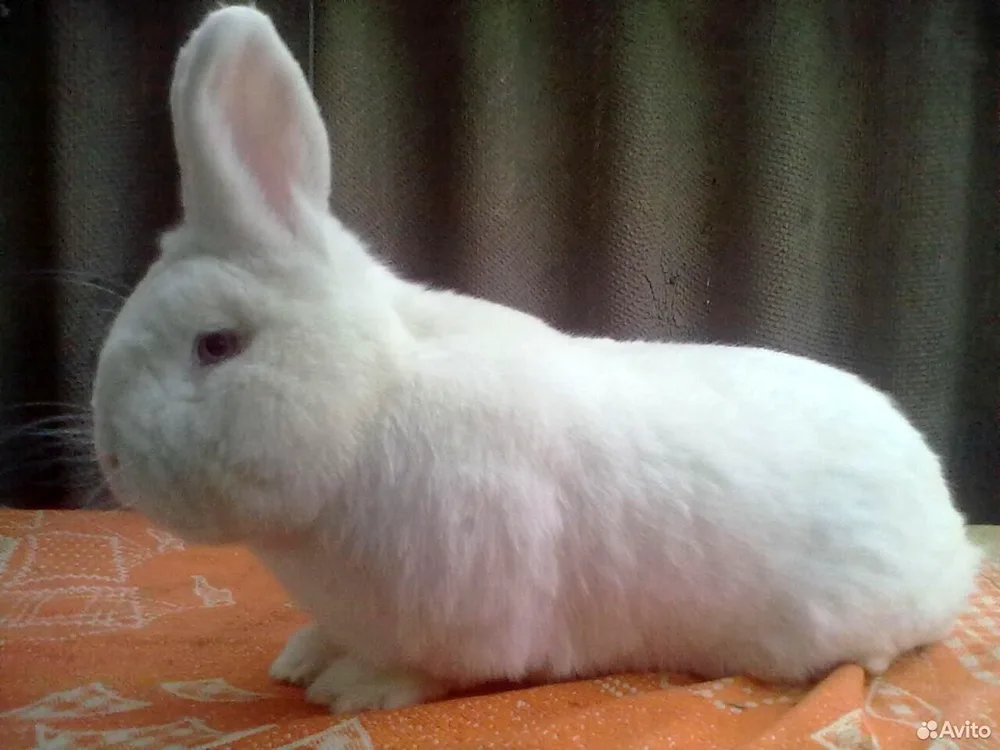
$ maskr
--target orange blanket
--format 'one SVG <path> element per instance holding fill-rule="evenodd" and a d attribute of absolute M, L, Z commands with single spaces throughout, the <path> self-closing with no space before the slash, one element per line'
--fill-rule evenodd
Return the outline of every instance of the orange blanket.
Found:
<path fill-rule="evenodd" d="M 846 665 L 809 690 L 774 689 L 740 677 L 704 683 L 680 675 L 624 674 L 588 681 L 461 697 L 400 711 L 336 717 L 304 701 L 301 690 L 269 682 L 266 670 L 290 633 L 305 620 L 271 579 L 244 550 L 192 548 L 133 514 L 91 512 L 33 512 L 0 510 L 0 748 L 324 748 L 345 750 L 423 748 L 754 748 L 1000 748 L 1000 554 L 983 570 L 980 591 L 948 640 L 897 663 L 883 678 L 867 681 L 860 668 Z M 980 528 L 982 539 L 1000 551 L 1000 528 Z"/>

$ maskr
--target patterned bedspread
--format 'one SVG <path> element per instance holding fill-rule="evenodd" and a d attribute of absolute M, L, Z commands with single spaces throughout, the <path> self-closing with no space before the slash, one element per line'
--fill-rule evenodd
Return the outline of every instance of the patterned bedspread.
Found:
<path fill-rule="evenodd" d="M 266 670 L 286 639 L 305 619 L 268 576 L 244 550 L 191 547 L 130 513 L 0 511 L 0 748 L 149 748 L 260 748 L 345 750 L 423 748 L 745 748 L 904 748 L 946 750 L 1000 747 L 1000 527 L 977 527 L 976 536 L 993 552 L 970 608 L 947 640 L 898 662 L 881 678 L 867 681 L 860 667 L 844 666 L 810 689 L 780 689 L 737 677 L 707 683 L 674 674 L 622 674 L 596 680 L 462 696 L 401 711 L 334 716 L 305 702 L 299 689 L 270 682 Z"/>

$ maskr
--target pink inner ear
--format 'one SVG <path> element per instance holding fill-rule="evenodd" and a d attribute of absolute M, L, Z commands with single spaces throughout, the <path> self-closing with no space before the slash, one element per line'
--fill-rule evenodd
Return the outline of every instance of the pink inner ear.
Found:
<path fill-rule="evenodd" d="M 301 167 L 301 132 L 296 118 L 298 113 L 294 93 L 287 79 L 271 60 L 267 49 L 257 40 L 248 40 L 238 54 L 220 64 L 215 76 L 214 97 L 219 106 L 224 128 L 224 137 L 229 136 L 236 156 L 259 190 L 267 205 L 284 224 L 293 229 L 292 187 Z"/>

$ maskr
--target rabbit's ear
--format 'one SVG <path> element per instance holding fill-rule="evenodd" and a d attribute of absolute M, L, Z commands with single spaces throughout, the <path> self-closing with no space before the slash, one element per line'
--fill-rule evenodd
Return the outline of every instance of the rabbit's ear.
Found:
<path fill-rule="evenodd" d="M 181 176 L 181 194 L 186 220 L 193 224 L 257 235 L 279 229 L 299 234 L 309 210 L 327 212 L 330 189 L 330 153 L 328 137 L 315 100 L 300 67 L 266 15 L 248 6 L 229 6 L 208 14 L 178 53 L 170 94 L 170 105 Z"/>

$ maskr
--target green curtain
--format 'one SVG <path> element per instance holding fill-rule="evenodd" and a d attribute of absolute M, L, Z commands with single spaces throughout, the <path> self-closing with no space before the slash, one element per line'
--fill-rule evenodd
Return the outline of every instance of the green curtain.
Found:
<path fill-rule="evenodd" d="M 989 2 L 709 2 L 463 2 L 344 0 L 312 3 L 262 1 L 311 75 L 333 138 L 334 209 L 404 273 L 519 307 L 579 333 L 761 344 L 809 355 L 849 368 L 890 392 L 944 454 L 962 505 L 974 521 L 1000 523 L 1000 245 L 997 238 L 997 10 Z M 13 3 L 0 28 L 0 498 L 12 504 L 79 502 L 96 480 L 83 443 L 73 441 L 67 412 L 86 404 L 96 351 L 118 300 L 89 282 L 127 292 L 152 257 L 156 232 L 177 217 L 175 175 L 166 105 L 170 67 L 180 41 L 210 2 L 167 3 Z"/>

